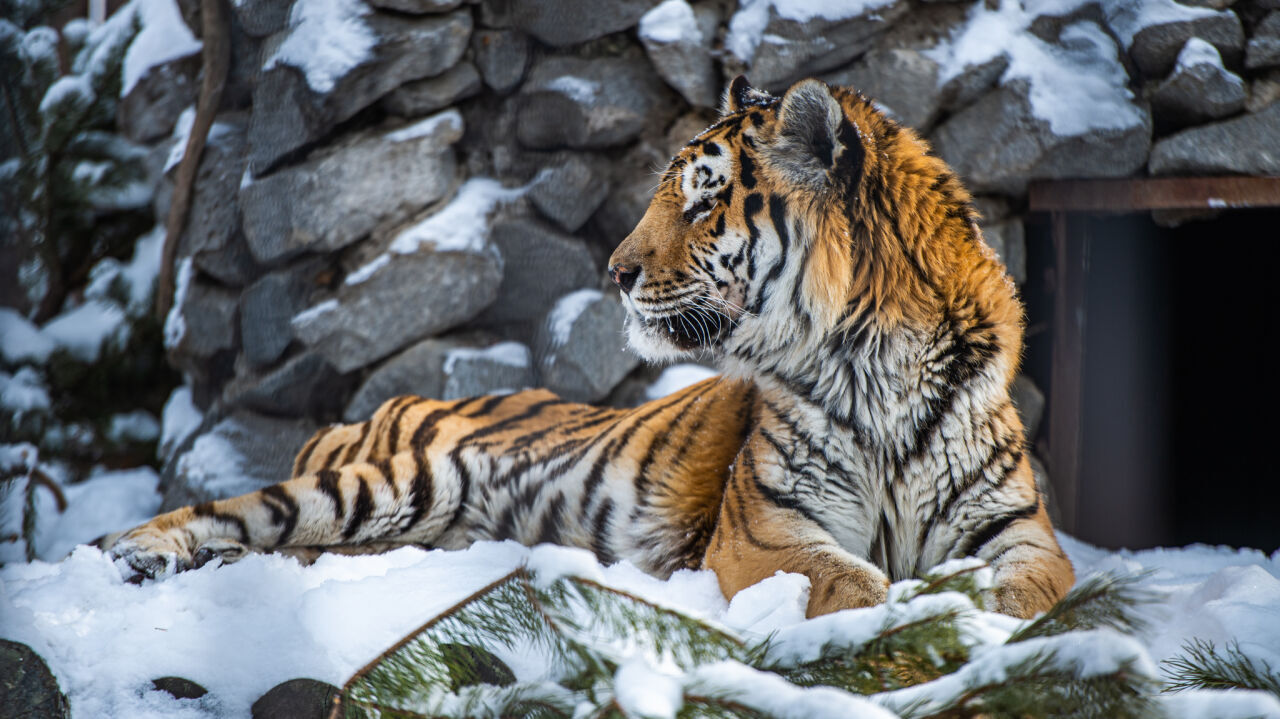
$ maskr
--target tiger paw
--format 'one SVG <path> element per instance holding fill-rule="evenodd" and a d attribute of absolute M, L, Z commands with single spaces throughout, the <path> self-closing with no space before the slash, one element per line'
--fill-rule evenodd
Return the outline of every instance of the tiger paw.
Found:
<path fill-rule="evenodd" d="M 177 540 L 164 534 L 134 530 L 122 536 L 106 550 L 126 581 L 137 584 L 146 579 L 161 579 L 192 568 L 194 564 L 192 553 Z"/>

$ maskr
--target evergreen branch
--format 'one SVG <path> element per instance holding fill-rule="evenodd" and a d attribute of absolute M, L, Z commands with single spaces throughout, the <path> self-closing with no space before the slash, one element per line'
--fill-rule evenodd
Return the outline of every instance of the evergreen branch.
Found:
<path fill-rule="evenodd" d="M 1241 650 L 1237 641 L 1233 640 L 1219 651 L 1212 641 L 1194 639 L 1184 645 L 1180 655 L 1162 662 L 1162 669 L 1168 678 L 1164 688 L 1164 692 L 1175 692 L 1197 688 L 1222 689 L 1255 689 L 1267 691 L 1280 698 L 1280 674 L 1266 661 L 1248 656 Z"/>
<path fill-rule="evenodd" d="M 1150 573 L 1140 573 L 1127 576 L 1117 576 L 1113 574 L 1098 574 L 1083 580 L 1043 615 L 1013 633 L 1006 643 L 1014 643 L 1037 637 L 1055 636 L 1069 631 L 1107 627 L 1128 634 L 1143 633 L 1149 624 L 1136 612 L 1141 605 L 1152 603 L 1158 599 L 1157 594 L 1139 585 Z"/>
<path fill-rule="evenodd" d="M 989 568 L 985 563 L 980 564 L 976 563 L 956 571 L 937 576 L 926 575 L 922 578 L 929 582 L 913 592 L 911 598 L 924 595 L 939 593 L 945 591 L 958 591 L 969 596 L 979 608 L 982 608 L 981 599 L 981 588 L 977 586 L 976 578 L 972 575 Z"/>

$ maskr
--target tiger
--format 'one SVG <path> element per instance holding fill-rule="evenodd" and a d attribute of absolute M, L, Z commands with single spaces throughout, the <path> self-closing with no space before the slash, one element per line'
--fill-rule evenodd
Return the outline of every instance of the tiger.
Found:
<path fill-rule="evenodd" d="M 406 395 L 387 400 L 368 421 L 322 428 L 298 452 L 291 479 L 251 494 L 169 511 L 125 533 L 108 550 L 133 579 L 153 578 L 258 551 L 375 551 L 406 545 L 457 550 L 481 539 L 587 548 L 605 564 L 625 560 L 660 578 L 682 569 L 710 569 L 727 599 L 778 572 L 802 573 L 811 583 L 806 613 L 811 617 L 885 602 L 890 582 L 918 575 L 949 559 L 976 555 L 993 569 L 987 607 L 1023 619 L 1049 609 L 1074 584 L 1073 566 L 1057 542 L 1043 496 L 1037 490 L 1010 388 L 1021 357 L 1024 312 L 1002 264 L 982 239 L 972 199 L 956 176 L 914 132 L 895 123 L 858 91 L 808 79 L 775 97 L 738 76 L 725 91 L 719 118 L 673 156 L 643 217 L 608 259 L 607 271 L 623 299 L 627 343 L 647 361 L 699 359 L 716 362 L 723 374 L 631 409 L 569 403 L 542 389 L 448 401 Z"/>

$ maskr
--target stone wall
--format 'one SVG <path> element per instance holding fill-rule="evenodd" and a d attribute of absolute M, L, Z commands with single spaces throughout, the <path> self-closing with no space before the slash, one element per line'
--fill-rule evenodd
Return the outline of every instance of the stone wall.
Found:
<path fill-rule="evenodd" d="M 238 0 L 233 5 L 233 64 L 228 92 L 203 159 L 180 252 L 182 279 L 167 334 L 171 359 L 186 375 L 191 399 L 204 416 L 199 422 L 165 421 L 169 505 L 241 490 L 282 477 L 299 442 L 319 423 L 365 418 L 383 399 L 406 392 L 449 398 L 540 385 L 580 401 L 627 401 L 653 374 L 622 347 L 620 305 L 603 272 L 604 260 L 645 211 L 656 173 L 686 140 L 712 121 L 721 87 L 739 71 L 774 92 L 807 75 L 855 86 L 930 140 L 976 193 L 986 236 L 1019 284 L 1027 278 L 1022 217 L 1030 178 L 1280 172 L 1280 13 L 1273 0 L 1194 0 L 1199 6 L 1098 1 L 989 8 L 985 3 L 872 0 L 813 14 L 786 2 L 603 0 L 340 0 L 287 7 L 281 0 Z M 154 68 L 120 106 L 123 132 L 169 154 L 171 129 L 198 86 L 198 66 L 188 58 Z M 1022 377 L 1017 400 L 1033 432 L 1044 398 Z M 245 458 L 224 471 L 199 460 L 228 444 Z M 163 217 L 168 193 L 161 191 L 156 210 Z"/>

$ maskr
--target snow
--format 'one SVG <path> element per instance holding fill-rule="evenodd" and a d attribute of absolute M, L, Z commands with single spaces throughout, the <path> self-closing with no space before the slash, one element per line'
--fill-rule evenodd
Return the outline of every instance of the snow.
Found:
<path fill-rule="evenodd" d="M 188 256 L 179 262 L 176 274 L 173 303 L 166 318 L 163 331 L 165 348 L 171 350 L 178 346 L 184 336 L 186 329 L 185 320 L 183 314 L 183 307 L 194 273 L 193 260 Z"/>
<path fill-rule="evenodd" d="M 601 89 L 599 84 L 587 79 L 569 75 L 565 75 L 556 78 L 545 84 L 545 89 L 557 92 L 579 103 L 586 104 L 592 103 Z"/>
<path fill-rule="evenodd" d="M 1242 85 L 1243 81 L 1238 75 L 1226 69 L 1222 62 L 1219 52 L 1213 45 L 1200 38 L 1193 37 L 1188 39 L 1179 54 L 1174 72 L 1184 72 L 1194 67 L 1206 65 L 1216 68 L 1218 74 L 1233 84 Z M 1214 207 L 1211 201 L 1209 206 Z"/>
<path fill-rule="evenodd" d="M 22 53 L 30 64 L 50 66 L 56 68 L 58 61 L 58 33 L 53 28 L 45 26 L 34 27 L 24 35 L 21 42 Z"/>
<path fill-rule="evenodd" d="M 593 303 L 603 298 L 603 293 L 599 290 L 587 288 L 575 291 L 563 296 L 558 300 L 549 313 L 546 321 L 551 333 L 553 346 L 559 347 L 568 343 L 572 331 L 573 325 L 581 314 Z"/>
<path fill-rule="evenodd" d="M 392 142 L 401 142 L 428 136 L 434 133 L 442 126 L 449 126 L 450 132 L 461 133 L 463 126 L 463 120 L 459 111 L 453 108 L 446 110 L 430 116 L 416 123 L 386 134 L 385 139 Z"/>
<path fill-rule="evenodd" d="M 770 19 L 771 14 L 783 19 L 803 23 L 819 18 L 830 21 L 839 21 L 870 13 L 890 4 L 894 0 L 744 0 L 730 21 L 725 41 L 725 47 L 741 60 L 749 63 L 761 41 L 766 39 L 764 33 Z M 772 40 L 790 41 L 775 36 Z"/>
<path fill-rule="evenodd" d="M 113 442 L 150 442 L 156 440 L 160 434 L 160 425 L 151 413 L 141 409 L 125 413 L 119 413 L 112 415 L 106 434 L 107 438 Z"/>
<path fill-rule="evenodd" d="M 5 307 L 0 307 L 0 355 L 6 363 L 15 365 L 25 361 L 44 363 L 56 346 L 53 340 L 43 335 L 36 326 L 15 310 Z"/>
<path fill-rule="evenodd" d="M 459 188 L 454 198 L 443 208 L 399 233 L 391 242 L 387 251 L 349 274 L 344 282 L 349 285 L 362 283 L 391 261 L 390 254 L 413 254 L 425 246 L 437 252 L 497 253 L 497 249 L 489 244 L 489 216 L 499 204 L 509 203 L 523 195 L 527 187 L 505 188 L 496 179 L 477 177 L 469 180 Z"/>
<path fill-rule="evenodd" d="M 923 54 L 939 64 L 939 84 L 946 84 L 967 68 L 983 64 L 1004 54 L 1010 62 L 1000 81 L 1003 86 L 1019 79 L 1028 83 L 1031 108 L 1036 117 L 1048 122 L 1052 131 L 1059 136 L 1081 135 L 1094 130 L 1121 129 L 1142 123 L 1144 117 L 1133 101 L 1133 94 L 1127 87 L 1128 78 L 1117 58 L 1117 48 L 1109 36 L 1093 22 L 1078 22 L 1064 28 L 1056 45 L 1044 42 L 1029 31 L 1032 21 L 1042 14 L 1065 14 L 1079 4 L 1076 0 L 1042 0 L 1024 5 L 1010 0 L 1006 0 L 993 10 L 981 2 L 974 5 L 965 24 L 950 37 Z"/>
<path fill-rule="evenodd" d="M 130 44 L 123 60 L 122 69 L 121 97 L 125 96 L 152 68 L 199 52 L 202 46 L 184 22 L 175 0 L 133 0 L 129 7 L 139 18 L 141 29 Z"/>
<path fill-rule="evenodd" d="M 699 44 L 704 41 L 691 6 L 684 0 L 665 0 L 642 15 L 638 29 L 641 40 L 658 43 L 678 43 Z"/>
<path fill-rule="evenodd" d="M 447 353 L 443 369 L 445 374 L 451 374 L 457 362 L 482 360 L 515 367 L 528 367 L 530 363 L 530 355 L 529 350 L 523 343 L 512 341 L 504 341 L 483 349 L 459 348 L 451 350 Z"/>
<path fill-rule="evenodd" d="M 82 304 L 57 316 L 42 328 L 41 333 L 59 348 L 64 349 L 73 357 L 86 363 L 96 363 L 104 343 L 112 341 L 121 346 L 127 338 L 128 328 L 124 311 L 117 304 L 90 298 Z"/>
<path fill-rule="evenodd" d="M 181 444 L 200 426 L 203 420 L 203 414 L 194 404 L 190 386 L 182 385 L 173 390 L 164 407 L 162 414 L 160 440 L 157 450 L 157 455 L 167 461 Z"/>
<path fill-rule="evenodd" d="M 176 122 L 172 136 L 173 141 L 163 169 L 164 174 L 168 172 L 179 164 L 184 156 L 196 115 L 196 107 L 192 105 L 184 109 Z M 235 129 L 232 125 L 215 121 L 210 127 L 206 142 L 210 144 L 214 143 Z"/>
<path fill-rule="evenodd" d="M 291 65 L 301 70 L 313 91 L 326 94 L 333 90 L 337 81 L 352 69 L 372 57 L 372 51 L 377 42 L 377 36 L 361 18 L 371 12 L 370 8 L 359 0 L 310 0 L 294 4 L 290 12 L 290 29 L 288 34 L 263 67 L 264 72 L 280 64 Z"/>
<path fill-rule="evenodd" d="M 329 299 L 306 309 L 294 316 L 291 323 L 298 324 L 303 324 L 318 316 L 337 309 L 340 305 L 337 299 Z"/>
<path fill-rule="evenodd" d="M 234 496 L 259 489 L 263 486 L 265 480 L 252 475 L 245 458 L 222 434 L 218 433 L 219 425 L 215 425 L 212 431 L 197 438 L 190 449 L 179 458 L 175 471 L 177 475 L 185 477 L 190 485 L 201 487 L 214 496 Z M 224 420 L 220 425 L 232 421 Z"/>
<path fill-rule="evenodd" d="M 697 364 L 678 364 L 665 368 L 657 380 L 646 389 L 646 397 L 651 400 L 663 397 L 706 379 L 718 375 L 718 371 Z"/>
<path fill-rule="evenodd" d="M 72 108 L 81 111 L 89 107 L 94 101 L 96 97 L 88 77 L 83 75 L 66 75 L 59 78 L 48 88 L 39 105 L 39 112 L 43 115 L 61 115 L 68 114 Z"/>
<path fill-rule="evenodd" d="M 1143 0 L 1139 2 L 1131 0 L 1111 0 L 1102 4 L 1108 23 L 1127 49 L 1132 45 L 1133 39 L 1140 31 L 1150 26 L 1189 21 L 1207 17 L 1229 15 L 1230 11 L 1217 11 L 1210 8 L 1187 5 L 1170 0 Z"/>
<path fill-rule="evenodd" d="M 402 549 L 384 555 L 361 557 L 325 556 L 308 568 L 277 555 L 253 555 L 232 566 L 203 568 L 139 586 L 124 583 L 116 567 L 96 549 L 81 547 L 60 563 L 14 564 L 0 568 L 0 636 L 30 644 L 51 666 L 78 717 L 247 717 L 250 703 L 272 686 L 303 675 L 339 685 L 378 653 L 438 613 L 524 564 L 545 579 L 566 574 L 581 575 L 757 639 L 776 631 L 777 652 L 810 652 L 825 643 L 882 630 L 886 613 L 895 613 L 898 621 L 969 602 L 960 594 L 923 595 L 893 609 L 872 607 L 805 621 L 808 580 L 794 575 L 777 575 L 725 602 L 711 572 L 683 570 L 662 581 L 624 562 L 603 568 L 585 551 L 547 546 L 530 549 L 511 543 L 480 542 L 462 551 Z M 1149 672 L 1190 638 L 1239 639 L 1242 651 L 1274 665 L 1280 642 L 1280 553 L 1208 547 L 1109 552 L 1063 536 L 1062 541 L 1082 578 L 1101 571 L 1152 571 L 1142 585 L 1165 598 L 1145 612 L 1161 619 L 1147 635 L 1136 639 L 1101 630 L 1001 645 L 1020 621 L 970 609 L 974 660 L 960 672 L 927 684 L 866 698 L 826 688 L 798 689 L 771 675 L 729 661 L 705 666 L 683 675 L 657 658 L 636 656 L 621 663 L 617 698 L 621 704 L 648 716 L 670 716 L 675 689 L 727 692 L 785 717 L 893 717 L 892 709 L 917 701 L 927 705 L 953 695 L 962 682 L 999 678 L 1017 660 L 1043 649 L 1057 650 L 1060 662 L 1089 676 L 1124 666 Z M 156 508 L 154 472 L 139 469 L 136 474 L 102 472 L 86 483 L 66 488 L 70 505 L 65 515 L 45 512 L 40 543 L 42 557 L 56 557 L 69 545 L 130 524 Z M 1160 697 L 1170 717 L 1218 717 L 1280 716 L 1280 701 L 1259 692 L 1193 692 Z M 172 674 L 194 680 L 212 692 L 202 703 L 174 700 L 149 688 L 151 679 Z M 510 663 L 521 679 L 536 680 L 540 662 L 530 658 Z M 919 583 L 895 584 L 894 593 L 908 596 Z M 211 447 L 205 460 L 217 460 L 218 449 Z"/>
<path fill-rule="evenodd" d="M 113 287 L 122 285 L 127 304 L 126 311 L 130 317 L 142 317 L 151 311 L 155 282 L 158 275 L 162 256 L 165 231 L 163 226 L 159 225 L 136 241 L 134 252 L 128 264 L 123 264 L 113 258 L 107 258 L 99 262 L 90 272 L 88 285 L 85 291 L 86 298 L 100 300 L 106 302 L 115 300 L 111 293 Z"/>
<path fill-rule="evenodd" d="M 38 371 L 30 367 L 21 367 L 14 375 L 0 370 L 0 406 L 10 418 L 10 422 L 17 424 L 28 413 L 44 411 L 50 409 L 51 403 L 48 391 Z"/>

